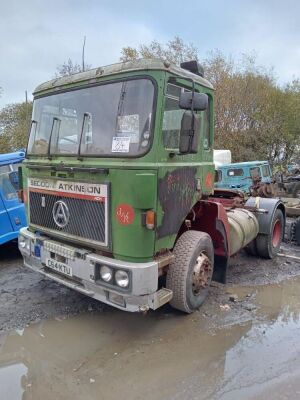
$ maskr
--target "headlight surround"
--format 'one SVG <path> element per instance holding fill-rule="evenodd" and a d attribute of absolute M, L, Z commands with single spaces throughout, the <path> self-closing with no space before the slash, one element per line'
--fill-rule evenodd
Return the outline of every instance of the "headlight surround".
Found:
<path fill-rule="evenodd" d="M 127 288 L 129 285 L 129 276 L 128 272 L 127 272 L 123 270 L 117 270 L 115 274 L 115 281 L 118 286 L 122 288 Z"/>
<path fill-rule="evenodd" d="M 113 271 L 110 267 L 103 265 L 100 268 L 100 276 L 103 281 L 108 283 L 112 281 L 113 275 Z"/>

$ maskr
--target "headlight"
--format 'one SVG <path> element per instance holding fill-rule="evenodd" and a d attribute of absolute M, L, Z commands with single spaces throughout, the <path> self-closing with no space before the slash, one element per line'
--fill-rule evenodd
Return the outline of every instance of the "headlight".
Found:
<path fill-rule="evenodd" d="M 25 236 L 20 236 L 19 239 L 19 246 L 20 248 L 25 250 L 30 251 L 30 239 L 23 237 Z"/>
<path fill-rule="evenodd" d="M 106 266 L 101 266 L 100 271 L 100 275 L 102 280 L 106 282 L 110 282 L 112 279 L 112 269 Z"/>
<path fill-rule="evenodd" d="M 124 288 L 128 287 L 129 283 L 129 276 L 127 272 L 122 270 L 117 270 L 115 274 L 115 280 L 118 286 Z"/>
<path fill-rule="evenodd" d="M 21 248 L 25 248 L 26 246 L 26 239 L 24 237 L 20 237 L 19 240 L 19 245 Z"/>

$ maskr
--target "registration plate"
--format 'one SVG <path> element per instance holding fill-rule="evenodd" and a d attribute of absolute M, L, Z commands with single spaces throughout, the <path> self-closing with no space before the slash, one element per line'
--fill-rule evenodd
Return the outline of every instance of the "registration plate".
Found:
<path fill-rule="evenodd" d="M 63 263 L 57 261 L 53 259 L 48 259 L 47 257 L 46 261 L 46 265 L 47 267 L 56 271 L 60 273 L 68 276 L 72 276 L 72 268 L 69 266 Z"/>

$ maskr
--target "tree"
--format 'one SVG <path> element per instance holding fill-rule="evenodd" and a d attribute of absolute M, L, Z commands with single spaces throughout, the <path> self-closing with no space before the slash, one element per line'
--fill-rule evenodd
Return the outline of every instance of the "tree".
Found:
<path fill-rule="evenodd" d="M 57 78 L 71 75 L 76 73 L 83 72 L 83 68 L 82 65 L 78 64 L 79 63 L 73 61 L 69 58 L 67 61 L 62 64 L 57 66 L 55 76 Z M 92 69 L 90 64 L 86 64 L 84 68 L 85 71 Z"/>
<path fill-rule="evenodd" d="M 240 61 L 226 56 L 217 50 L 213 50 L 202 62 L 206 78 L 213 84 L 215 91 L 215 148 L 228 149 L 232 151 L 233 161 L 268 160 L 273 164 L 279 163 L 286 164 L 294 157 L 299 156 L 300 120 L 300 84 L 298 79 L 283 87 L 278 87 L 272 71 L 257 65 L 254 55 L 242 55 Z M 199 52 L 194 45 L 185 43 L 178 36 L 164 44 L 154 41 L 149 44 L 142 44 L 136 48 L 126 47 L 122 49 L 120 60 L 125 61 L 141 58 L 157 58 L 170 61 L 178 65 L 183 61 L 194 59 L 200 60 Z"/>
<path fill-rule="evenodd" d="M 0 153 L 4 153 L 21 149 L 26 147 L 28 138 L 29 122 L 31 117 L 32 109 L 32 102 L 15 103 L 8 105 L 0 111 Z"/>
<path fill-rule="evenodd" d="M 198 60 L 198 50 L 194 45 L 185 43 L 180 37 L 176 36 L 171 40 L 166 43 L 167 44 L 162 44 L 155 40 L 148 45 L 144 44 L 140 45 L 138 48 L 126 47 L 122 48 L 120 60 L 123 61 L 127 61 L 136 59 L 141 58 L 158 58 L 163 60 L 167 60 L 179 66 L 181 62 L 193 59 Z"/>

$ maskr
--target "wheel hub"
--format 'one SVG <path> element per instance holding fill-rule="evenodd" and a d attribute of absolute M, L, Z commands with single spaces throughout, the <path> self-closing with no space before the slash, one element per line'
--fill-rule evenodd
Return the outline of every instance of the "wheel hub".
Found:
<path fill-rule="evenodd" d="M 281 241 L 282 229 L 280 220 L 277 220 L 275 223 L 274 228 L 273 226 L 272 243 L 273 247 L 278 247 Z"/>
<path fill-rule="evenodd" d="M 203 253 L 201 253 L 198 257 L 195 265 L 193 271 L 192 282 L 192 286 L 194 295 L 198 295 L 202 289 L 206 288 L 209 284 L 211 279 L 212 271 L 212 267 L 210 259 Z"/>

